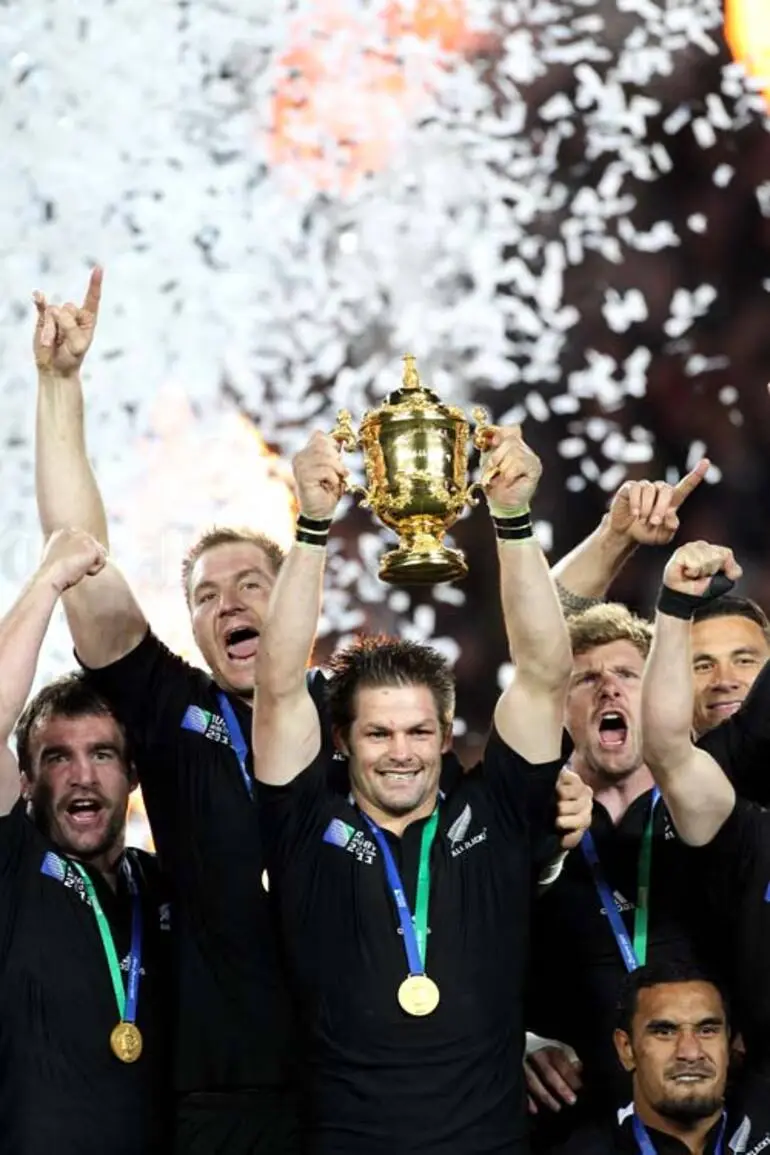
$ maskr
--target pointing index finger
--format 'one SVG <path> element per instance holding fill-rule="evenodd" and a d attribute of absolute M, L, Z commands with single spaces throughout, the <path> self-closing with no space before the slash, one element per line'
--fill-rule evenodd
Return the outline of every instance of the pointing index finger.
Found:
<path fill-rule="evenodd" d="M 98 314 L 103 276 L 103 269 L 98 266 L 92 270 L 82 308 L 95 316 Z"/>
<path fill-rule="evenodd" d="M 710 466 L 710 459 L 703 457 L 685 477 L 681 479 L 673 489 L 672 494 L 671 507 L 677 509 L 703 481 Z"/>

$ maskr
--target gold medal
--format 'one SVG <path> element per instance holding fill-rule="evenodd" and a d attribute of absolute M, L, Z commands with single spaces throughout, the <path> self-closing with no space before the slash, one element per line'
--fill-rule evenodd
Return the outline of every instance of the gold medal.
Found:
<path fill-rule="evenodd" d="M 143 1039 L 138 1027 L 132 1023 L 122 1021 L 113 1028 L 110 1037 L 111 1050 L 122 1063 L 133 1063 L 140 1057 L 143 1047 Z"/>
<path fill-rule="evenodd" d="M 440 1002 L 440 993 L 437 984 L 426 975 L 411 974 L 401 984 L 398 991 L 398 1001 L 402 1009 L 409 1015 L 419 1017 L 433 1013 Z"/>

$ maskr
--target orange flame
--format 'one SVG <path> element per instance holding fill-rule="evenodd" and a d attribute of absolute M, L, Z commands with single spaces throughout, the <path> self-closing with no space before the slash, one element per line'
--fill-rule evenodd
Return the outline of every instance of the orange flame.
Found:
<path fill-rule="evenodd" d="M 770 6 L 767 0 L 725 0 L 725 37 L 734 58 L 743 64 L 748 74 L 757 80 L 761 90 L 770 106 Z"/>

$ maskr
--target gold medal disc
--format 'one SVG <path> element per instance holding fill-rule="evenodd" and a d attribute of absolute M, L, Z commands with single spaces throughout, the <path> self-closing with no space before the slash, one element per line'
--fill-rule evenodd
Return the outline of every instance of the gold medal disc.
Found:
<path fill-rule="evenodd" d="M 143 1041 L 141 1033 L 135 1024 L 121 1021 L 112 1031 L 110 1037 L 111 1049 L 119 1060 L 124 1063 L 133 1063 L 140 1057 L 143 1047 Z"/>
<path fill-rule="evenodd" d="M 440 1001 L 440 993 L 437 984 L 427 976 L 428 975 L 410 975 L 401 984 L 398 991 L 398 1001 L 402 1009 L 409 1015 L 419 1017 L 428 1015 L 434 1012 Z"/>

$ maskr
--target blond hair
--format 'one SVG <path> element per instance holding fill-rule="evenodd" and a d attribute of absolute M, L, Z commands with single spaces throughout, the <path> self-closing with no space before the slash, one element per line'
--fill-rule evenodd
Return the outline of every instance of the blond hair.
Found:
<path fill-rule="evenodd" d="M 191 594 L 190 584 L 192 571 L 199 558 L 210 549 L 223 544 L 250 543 L 262 550 L 274 574 L 277 574 L 283 562 L 285 554 L 281 547 L 265 534 L 246 528 L 222 527 L 214 526 L 203 533 L 187 552 L 182 561 L 181 574 L 183 586 L 188 605 L 190 604 Z"/>
<path fill-rule="evenodd" d="M 567 619 L 573 656 L 578 656 L 596 647 L 620 641 L 628 641 L 637 649 L 643 658 L 647 658 L 652 640 L 652 626 L 650 622 L 634 614 L 622 603 L 601 603 Z"/>

